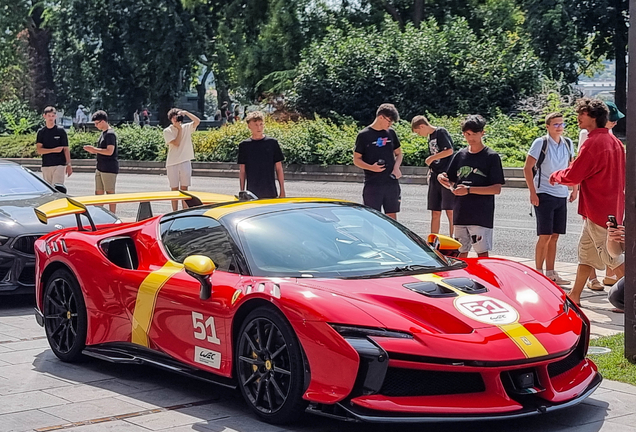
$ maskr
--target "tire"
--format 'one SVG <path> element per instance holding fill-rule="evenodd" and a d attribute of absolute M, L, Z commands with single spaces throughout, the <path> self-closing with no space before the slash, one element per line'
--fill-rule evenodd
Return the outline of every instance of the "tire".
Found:
<path fill-rule="evenodd" d="M 87 358 L 81 353 L 85 347 L 87 331 L 87 317 L 84 299 L 76 278 L 68 270 L 60 269 L 52 274 L 45 288 L 43 306 L 46 336 L 53 352 L 61 360 L 65 362 L 81 362 Z"/>
<path fill-rule="evenodd" d="M 249 313 L 241 326 L 235 346 L 235 356 L 236 374 L 241 393 L 250 407 L 260 418 L 269 423 L 282 424 L 293 422 L 303 414 L 308 402 L 302 399 L 304 391 L 304 364 L 299 342 L 290 324 L 280 312 L 268 307 L 260 307 Z"/>

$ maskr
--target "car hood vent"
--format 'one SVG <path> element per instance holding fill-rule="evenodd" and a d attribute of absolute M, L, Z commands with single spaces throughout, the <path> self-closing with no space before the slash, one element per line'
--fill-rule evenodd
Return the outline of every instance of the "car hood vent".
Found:
<path fill-rule="evenodd" d="M 408 289 L 430 297 L 454 297 L 458 296 L 458 293 L 443 285 L 430 281 L 422 281 L 424 282 L 419 282 L 404 284 L 403 286 Z M 485 286 L 469 278 L 449 278 L 442 280 L 443 284 L 449 285 L 467 294 L 480 294 L 485 293 L 488 291 Z"/>
<path fill-rule="evenodd" d="M 443 280 L 443 282 L 456 288 L 468 294 L 480 294 L 488 292 L 488 289 L 483 285 L 469 278 L 448 278 Z"/>
<path fill-rule="evenodd" d="M 403 286 L 408 289 L 430 297 L 455 297 L 459 295 L 452 290 L 448 288 L 429 281 L 425 281 L 423 282 L 419 282 L 404 284 Z"/>

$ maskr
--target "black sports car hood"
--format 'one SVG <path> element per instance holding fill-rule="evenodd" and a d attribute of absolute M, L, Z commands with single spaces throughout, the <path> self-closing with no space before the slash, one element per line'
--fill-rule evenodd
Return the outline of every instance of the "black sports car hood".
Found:
<path fill-rule="evenodd" d="M 41 223 L 38 219 L 34 211 L 35 208 L 45 203 L 66 197 L 61 193 L 51 193 L 40 195 L 21 195 L 18 197 L 8 197 L 0 198 L 0 234 L 9 237 L 14 237 L 18 235 L 34 233 L 44 233 L 59 229 L 76 226 L 76 221 L 75 216 L 65 216 L 53 219 L 46 225 Z M 96 224 L 102 224 L 113 223 L 118 219 L 101 207 L 90 207 L 89 210 Z"/>

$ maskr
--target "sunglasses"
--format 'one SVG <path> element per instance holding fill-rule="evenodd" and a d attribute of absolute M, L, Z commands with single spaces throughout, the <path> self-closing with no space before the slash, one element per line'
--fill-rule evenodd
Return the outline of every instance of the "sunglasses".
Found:
<path fill-rule="evenodd" d="M 558 128 L 565 128 L 567 125 L 567 123 L 555 123 L 551 125 L 555 127 Z"/>

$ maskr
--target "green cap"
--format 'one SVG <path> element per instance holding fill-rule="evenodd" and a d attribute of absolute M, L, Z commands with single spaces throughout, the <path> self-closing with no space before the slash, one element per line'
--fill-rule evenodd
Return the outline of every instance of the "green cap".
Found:
<path fill-rule="evenodd" d="M 625 117 L 625 116 L 617 107 L 614 102 L 606 102 L 607 107 L 608 105 L 609 113 L 609 121 L 614 122 L 616 122 L 621 119 Z"/>

